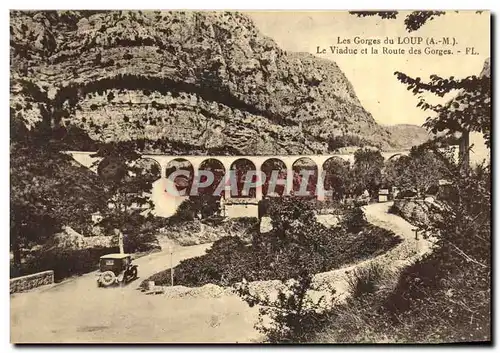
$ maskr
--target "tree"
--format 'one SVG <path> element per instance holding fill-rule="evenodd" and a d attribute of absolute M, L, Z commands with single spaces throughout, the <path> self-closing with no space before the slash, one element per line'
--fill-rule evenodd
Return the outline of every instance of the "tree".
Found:
<path fill-rule="evenodd" d="M 447 131 L 450 136 L 457 132 L 461 133 L 460 155 L 463 156 L 464 165 L 469 166 L 469 132 L 482 132 L 485 143 L 489 148 L 491 141 L 491 94 L 490 59 L 487 59 L 482 72 L 479 76 L 473 75 L 460 79 L 453 76 L 446 78 L 431 74 L 429 82 L 424 81 L 419 77 L 413 78 L 401 72 L 394 73 L 399 81 L 408 86 L 414 95 L 419 95 L 425 92 L 429 92 L 441 97 L 453 91 L 459 91 L 456 97 L 444 104 L 429 104 L 420 96 L 417 106 L 426 111 L 429 110 L 435 113 L 428 118 L 424 126 L 434 133 Z M 426 23 L 438 16 L 446 15 L 444 11 L 413 11 L 405 17 L 406 31 L 411 32 L 417 30 Z M 372 16 L 378 16 L 384 19 L 396 19 L 399 14 L 398 11 L 354 11 L 350 13 L 359 17 Z M 475 11 L 480 14 L 483 11 Z"/>
<path fill-rule="evenodd" d="M 441 158 L 432 151 L 423 146 L 412 147 L 409 156 L 402 156 L 397 159 L 388 161 L 384 173 L 384 179 L 388 185 L 397 187 L 402 190 L 408 190 L 415 189 L 419 195 L 424 195 L 430 186 L 438 185 L 439 180 L 443 178 L 444 172 L 444 166 Z"/>
<path fill-rule="evenodd" d="M 468 136 L 470 132 L 482 132 L 486 144 L 489 148 L 491 139 L 491 82 L 489 68 L 489 60 L 487 60 L 483 71 L 479 77 L 474 75 L 461 79 L 457 79 L 453 77 L 444 78 L 431 74 L 429 82 L 423 82 L 420 77 L 412 78 L 400 72 L 395 72 L 396 77 L 411 90 L 414 95 L 419 95 L 426 91 L 441 97 L 453 91 L 459 91 L 456 97 L 444 104 L 430 104 L 420 97 L 417 106 L 425 111 L 429 110 L 433 112 L 433 116 L 428 117 L 424 126 L 434 133 L 446 131 L 450 134 L 458 132 L 462 135 L 463 142 L 460 153 L 467 166 L 469 160 L 468 156 L 469 150 Z"/>
<path fill-rule="evenodd" d="M 489 271 L 491 259 L 491 165 L 480 165 L 471 170 L 469 175 L 462 174 L 459 166 L 448 164 L 449 173 L 447 177 L 451 182 L 452 191 L 448 195 L 445 200 L 447 207 L 443 209 L 443 216 L 430 226 L 440 235 L 437 245 L 442 247 L 442 251 L 454 253 L 460 262 L 470 264 Z"/>
<path fill-rule="evenodd" d="M 312 205 L 306 201 L 295 198 L 287 197 L 283 197 L 279 198 L 273 198 L 269 200 L 269 215 L 271 219 L 271 223 L 273 228 L 273 232 L 281 243 L 289 243 L 295 240 L 296 236 L 301 236 L 309 232 L 304 229 L 310 229 L 316 222 L 314 211 Z M 297 228 L 301 230 L 297 232 Z"/>
<path fill-rule="evenodd" d="M 129 220 L 132 218 L 145 220 L 152 210 L 154 205 L 150 198 L 150 195 L 153 183 L 156 179 L 154 171 L 146 170 L 140 165 L 141 155 L 133 149 L 111 143 L 106 145 L 93 155 L 95 157 L 103 157 L 103 161 L 95 161 L 98 165 L 98 173 L 103 181 L 107 196 L 107 206 L 101 210 L 103 218 L 102 223 L 106 224 L 108 228 L 116 229 L 126 236 L 128 231 L 137 231 L 137 229 L 128 227 Z"/>
<path fill-rule="evenodd" d="M 354 157 L 355 160 L 350 174 L 351 184 L 351 194 L 358 196 L 362 194 L 367 189 L 372 197 L 376 194 L 382 180 L 382 175 L 381 173 L 384 166 L 384 159 L 379 150 L 365 148 L 356 150 Z"/>
<path fill-rule="evenodd" d="M 329 190 L 333 192 L 332 199 L 337 200 L 343 199 L 350 186 L 350 180 L 349 176 L 350 170 L 350 162 L 335 158 L 333 158 L 326 161 L 324 165 L 324 171 L 325 175 L 324 182 L 324 189 Z"/>
<path fill-rule="evenodd" d="M 408 32 L 416 31 L 426 23 L 436 17 L 441 16 L 447 13 L 443 11 L 413 11 L 405 17 L 405 26 Z M 383 19 L 397 19 L 399 12 L 397 11 L 351 11 L 350 14 L 360 17 L 374 16 L 378 16 Z"/>
<path fill-rule="evenodd" d="M 106 203 L 106 193 L 103 185 L 97 176 L 83 166 L 79 166 L 71 157 L 50 149 L 41 149 L 28 144 L 12 143 L 11 147 L 10 172 L 11 176 L 10 213 L 11 248 L 13 252 L 15 265 L 19 266 L 21 262 L 21 247 L 28 246 L 32 244 L 41 244 L 65 225 L 70 226 L 80 232 L 87 230 L 91 214 L 103 208 Z"/>

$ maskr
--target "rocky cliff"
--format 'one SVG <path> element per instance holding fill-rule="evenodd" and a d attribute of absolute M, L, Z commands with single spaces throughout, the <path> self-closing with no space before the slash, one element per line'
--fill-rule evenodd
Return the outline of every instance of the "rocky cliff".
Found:
<path fill-rule="evenodd" d="M 429 133 L 426 129 L 422 127 L 417 125 L 405 124 L 399 124 L 395 125 L 385 126 L 385 127 L 391 134 L 391 142 L 395 145 L 400 146 L 403 148 L 410 148 L 415 145 L 423 143 L 435 136 Z"/>
<path fill-rule="evenodd" d="M 403 147 L 386 128 L 381 127 L 361 105 L 350 83 L 335 63 L 302 53 L 288 53 L 280 49 L 273 40 L 262 35 L 246 15 L 232 12 L 136 11 L 71 11 L 15 12 L 11 13 L 11 113 L 30 127 L 38 120 L 49 119 L 54 124 L 78 126 L 94 140 L 103 142 L 145 140 L 144 150 L 170 153 L 281 154 L 328 153 L 328 141 L 332 136 L 355 135 L 365 144 L 387 150 Z"/>

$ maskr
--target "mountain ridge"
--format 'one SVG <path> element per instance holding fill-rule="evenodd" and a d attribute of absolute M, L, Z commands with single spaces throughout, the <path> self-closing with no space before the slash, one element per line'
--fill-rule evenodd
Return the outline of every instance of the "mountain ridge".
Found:
<path fill-rule="evenodd" d="M 86 12 L 82 11 L 15 12 L 11 13 L 11 105 L 15 114 L 29 126 L 42 119 L 44 106 L 27 95 L 22 86 L 28 81 L 36 85 L 44 94 L 58 102 L 57 110 L 61 115 L 61 124 L 77 126 L 96 141 L 107 142 L 146 140 L 145 152 L 184 150 L 192 154 L 216 151 L 232 154 L 323 154 L 329 152 L 329 138 L 340 136 L 357 136 L 366 145 L 388 150 L 405 148 L 363 108 L 356 95 L 353 86 L 333 61 L 318 58 L 308 53 L 292 53 L 281 50 L 272 39 L 261 34 L 248 16 L 234 12 L 136 11 Z"/>

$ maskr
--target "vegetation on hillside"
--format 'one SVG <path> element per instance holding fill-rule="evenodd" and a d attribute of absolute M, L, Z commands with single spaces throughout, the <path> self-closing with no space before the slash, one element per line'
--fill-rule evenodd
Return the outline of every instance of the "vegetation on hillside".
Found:
<path fill-rule="evenodd" d="M 84 235 L 93 235 L 93 228 L 92 214 L 101 214 L 102 220 L 99 225 L 107 235 L 112 235 L 117 228 L 125 235 L 125 250 L 131 252 L 150 250 L 159 247 L 152 230 L 148 229 L 148 212 L 152 207 L 148 193 L 156 177 L 154 171 L 141 167 L 138 162 L 139 155 L 134 151 L 118 148 L 113 144 L 104 145 L 95 155 L 104 158 L 105 163 L 100 164 L 97 175 L 79 164 L 62 151 L 65 145 L 55 138 L 44 139 L 43 136 L 57 136 L 57 123 L 54 128 L 51 118 L 39 122 L 29 131 L 20 121 L 13 119 L 11 123 L 11 157 L 10 170 L 11 178 L 10 247 L 13 254 L 13 266 L 10 274 L 15 276 L 41 271 L 53 265 L 57 278 L 63 278 L 66 274 L 81 273 L 82 269 L 90 269 L 94 267 L 79 262 L 85 261 L 86 254 L 94 254 L 93 250 L 83 251 L 72 250 L 60 256 L 56 254 L 38 254 L 35 262 L 32 258 L 24 264 L 23 253 L 35 246 L 44 244 L 64 227 L 69 226 Z M 76 262 L 66 270 L 62 270 L 63 264 L 58 260 Z M 117 249 L 95 249 L 98 253 L 102 250 L 117 252 Z M 72 271 L 73 265 L 81 269 Z M 97 264 L 97 257 L 92 260 Z"/>
<path fill-rule="evenodd" d="M 36 139 L 32 139 L 28 130 L 16 122 L 12 120 L 10 159 L 10 243 L 14 258 L 15 267 L 19 269 L 22 261 L 21 250 L 44 242 L 64 226 L 70 226 L 81 233 L 89 230 L 91 214 L 106 206 L 104 185 L 98 177 L 89 170 L 75 162 L 70 156 L 60 153 L 49 145 L 42 146 Z"/>
<path fill-rule="evenodd" d="M 439 184 L 439 180 L 443 179 L 446 175 L 446 165 L 443 161 L 439 151 L 434 151 L 426 147 L 426 145 L 417 146 L 412 148 L 408 156 L 402 156 L 386 162 L 384 173 L 384 178 L 387 184 L 396 187 L 400 190 L 410 190 L 414 189 L 418 195 L 423 196 L 432 188 L 437 188 Z"/>
<path fill-rule="evenodd" d="M 425 176 L 422 171 L 424 166 L 450 182 L 449 191 L 440 197 L 439 217 L 429 217 L 430 222 L 425 226 L 437 241 L 431 253 L 407 268 L 399 275 L 384 273 L 384 269 L 374 268 L 353 277 L 351 282 L 352 296 L 344 305 L 338 306 L 314 330 L 319 333 L 307 341 L 332 342 L 376 342 L 429 343 L 491 341 L 491 168 L 489 164 L 470 168 L 467 155 L 468 145 L 462 145 L 460 162 L 456 163 L 445 155 L 431 142 L 422 147 L 413 150 L 409 157 L 395 161 L 391 167 L 393 181 L 422 190 L 426 188 L 433 177 Z M 489 61 L 480 77 L 473 76 L 462 79 L 451 78 L 446 79 L 433 75 L 427 84 L 419 78 L 413 79 L 402 73 L 396 73 L 397 77 L 416 94 L 428 91 L 440 96 L 453 90 L 461 90 L 457 98 L 443 105 L 431 105 L 422 100 L 417 104 L 423 109 L 435 112 L 424 125 L 434 133 L 445 129 L 450 135 L 459 131 L 464 137 L 471 131 L 482 132 L 488 147 L 490 143 L 491 111 L 491 85 L 489 77 Z M 436 15 L 432 12 L 415 12 L 415 16 L 408 16 L 405 23 L 409 31 L 416 30 L 429 19 Z M 398 12 L 378 14 L 383 18 L 394 18 Z"/>
<path fill-rule="evenodd" d="M 330 229 L 316 222 L 313 210 L 309 203 L 295 199 L 281 198 L 274 201 L 269 212 L 273 229 L 269 234 L 260 235 L 255 228 L 252 243 L 249 247 L 238 237 L 225 237 L 215 242 L 206 255 L 182 261 L 174 270 L 175 283 L 188 286 L 199 286 L 209 283 L 221 285 L 231 285 L 244 280 L 251 281 L 295 278 L 305 271 L 311 274 L 324 272 L 383 253 L 398 244 L 401 240 L 389 231 L 370 225 L 364 220 L 362 212 L 357 208 L 349 211 L 345 221 L 341 226 Z M 150 279 L 159 284 L 167 284 L 170 280 L 170 269 L 154 275 L 143 282 L 144 286 Z"/>
<path fill-rule="evenodd" d="M 491 340 L 491 206 L 490 171 L 488 167 L 478 167 L 465 177 L 454 167 L 455 175 L 452 179 L 455 194 L 442 200 L 447 206 L 441 210 L 440 217 L 432 218 L 432 223 L 427 225 L 432 234 L 438 238 L 432 253 L 407 268 L 399 275 L 384 273 L 384 269 L 373 269 L 354 278 L 352 282 L 358 293 L 345 304 L 335 308 L 330 314 L 325 325 L 316 327 L 317 335 L 309 341 L 330 342 L 375 342 L 430 343 L 487 341 Z"/>

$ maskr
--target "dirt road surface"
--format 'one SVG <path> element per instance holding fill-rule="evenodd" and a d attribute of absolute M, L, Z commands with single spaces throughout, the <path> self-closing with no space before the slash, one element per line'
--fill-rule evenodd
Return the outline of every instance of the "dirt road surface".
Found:
<path fill-rule="evenodd" d="M 367 220 L 367 221 L 377 226 L 387 229 L 391 230 L 395 233 L 401 236 L 406 240 L 413 240 L 414 238 L 413 226 L 402 218 L 394 214 L 388 212 L 389 208 L 392 206 L 393 202 L 388 202 L 384 203 L 376 203 L 361 207 L 364 212 Z"/>
<path fill-rule="evenodd" d="M 226 295 L 218 298 L 198 297 L 167 298 L 162 295 L 147 295 L 136 289 L 141 281 L 149 276 L 170 266 L 170 252 L 168 250 L 134 260 L 139 266 L 139 279 L 122 288 L 98 288 L 96 284 L 96 273 L 91 273 L 48 287 L 36 289 L 29 292 L 11 295 L 11 343 L 153 343 L 212 342 L 248 342 L 259 337 L 253 326 L 257 313 L 235 295 Z M 210 244 L 175 248 L 173 259 L 174 266 L 181 260 L 204 254 Z"/>

